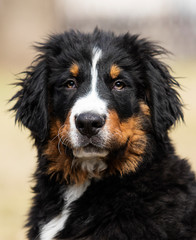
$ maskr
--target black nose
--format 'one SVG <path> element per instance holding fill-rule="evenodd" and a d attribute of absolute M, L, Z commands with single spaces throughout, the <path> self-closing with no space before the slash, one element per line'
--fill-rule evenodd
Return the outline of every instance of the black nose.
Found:
<path fill-rule="evenodd" d="M 87 112 L 85 113 L 79 114 L 75 119 L 76 126 L 79 131 L 82 135 L 85 135 L 89 137 L 89 138 L 94 135 L 96 135 L 99 131 L 104 125 L 105 124 L 106 116 L 99 115 L 91 112 Z"/>

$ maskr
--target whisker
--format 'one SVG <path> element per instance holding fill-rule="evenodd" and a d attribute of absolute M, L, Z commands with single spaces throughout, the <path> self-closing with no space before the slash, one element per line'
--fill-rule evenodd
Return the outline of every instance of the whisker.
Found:
<path fill-rule="evenodd" d="M 55 137 L 50 140 L 53 141 L 59 136 L 57 134 Z"/>
<path fill-rule="evenodd" d="M 63 145 L 67 145 L 68 141 L 68 138 L 66 137 L 65 136 L 63 140 L 61 137 L 62 143 Z"/>
<path fill-rule="evenodd" d="M 59 140 L 58 143 L 58 150 L 61 155 L 62 153 L 61 152 L 60 145 L 62 141 L 60 134 L 60 132 L 65 125 L 63 125 L 59 128 L 58 132 L 58 136 L 57 134 Z"/>
<path fill-rule="evenodd" d="M 65 126 L 65 124 L 63 125 L 59 128 L 58 133 L 56 136 L 53 137 L 53 138 L 51 139 L 51 141 L 54 141 L 56 138 L 59 137 L 59 133 L 62 133 L 63 130 L 62 129 Z M 62 130 L 62 131 L 61 130 Z M 61 132 L 60 131 L 61 131 Z"/>
<path fill-rule="evenodd" d="M 59 138 L 58 145 L 58 150 L 61 155 L 60 145 L 61 141 L 61 140 Z"/>

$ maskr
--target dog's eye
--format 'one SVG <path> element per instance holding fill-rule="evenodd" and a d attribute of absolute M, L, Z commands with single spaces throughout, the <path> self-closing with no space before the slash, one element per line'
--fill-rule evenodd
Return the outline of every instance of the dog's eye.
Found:
<path fill-rule="evenodd" d="M 72 79 L 73 80 L 69 80 L 65 83 L 65 87 L 71 89 L 77 88 L 77 86 L 76 81 Z"/>
<path fill-rule="evenodd" d="M 124 82 L 120 80 L 116 80 L 118 81 L 115 81 L 113 85 L 113 89 L 117 90 L 121 90 L 126 86 Z"/>

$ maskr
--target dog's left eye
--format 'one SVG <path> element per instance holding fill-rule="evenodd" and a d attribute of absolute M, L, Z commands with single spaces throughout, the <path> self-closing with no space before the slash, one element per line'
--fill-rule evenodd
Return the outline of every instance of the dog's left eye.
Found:
<path fill-rule="evenodd" d="M 118 81 L 115 81 L 113 85 L 113 89 L 118 90 L 123 90 L 121 89 L 125 88 L 125 86 L 126 86 L 124 82 L 120 80 L 116 80 Z"/>
<path fill-rule="evenodd" d="M 70 89 L 74 89 L 77 88 L 77 85 L 75 80 L 69 80 L 65 83 L 65 87 Z"/>

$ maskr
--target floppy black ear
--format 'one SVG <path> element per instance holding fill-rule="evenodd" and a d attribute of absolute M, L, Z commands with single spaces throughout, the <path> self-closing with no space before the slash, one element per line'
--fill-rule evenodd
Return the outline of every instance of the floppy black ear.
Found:
<path fill-rule="evenodd" d="M 47 134 L 48 128 L 48 122 L 47 99 L 47 88 L 46 84 L 47 76 L 46 66 L 46 62 L 44 59 L 38 60 L 37 65 L 29 68 L 29 71 L 25 71 L 25 76 L 19 83 L 15 84 L 21 87 L 21 88 L 13 97 L 11 100 L 15 100 L 17 101 L 12 109 L 16 112 L 16 121 L 23 124 L 23 125 L 31 130 L 33 136 L 37 138 L 42 141 L 44 140 Z"/>
<path fill-rule="evenodd" d="M 179 95 L 175 89 L 175 87 L 179 87 L 178 83 L 170 74 L 167 66 L 152 56 L 148 58 L 146 63 L 147 69 L 147 77 L 149 90 L 149 104 L 151 109 L 152 115 L 152 119 L 155 131 L 158 137 L 164 137 L 168 129 L 177 121 L 175 120 L 183 119 L 182 104 Z"/>

